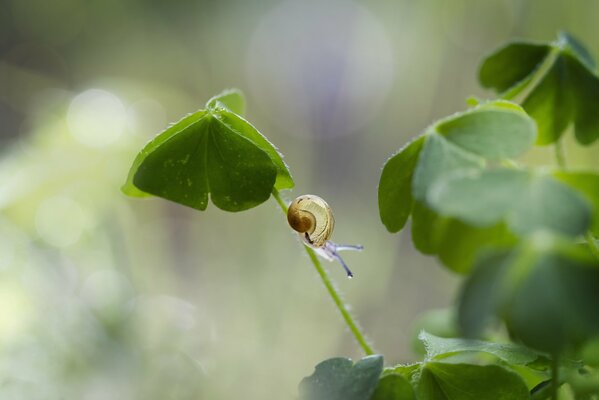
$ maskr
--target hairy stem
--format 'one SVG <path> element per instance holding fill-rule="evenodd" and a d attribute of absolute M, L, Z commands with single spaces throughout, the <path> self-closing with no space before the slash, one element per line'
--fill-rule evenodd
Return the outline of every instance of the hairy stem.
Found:
<path fill-rule="evenodd" d="M 350 330 L 366 355 L 374 354 L 374 351 L 366 339 L 357 322 L 351 314 L 347 305 L 342 299 L 340 294 L 328 273 L 322 265 L 314 251 L 314 250 L 306 246 L 304 246 L 307 253 L 328 292 Z M 285 214 L 287 214 L 288 208 L 281 198 L 277 190 L 273 188 L 273 196 Z"/>

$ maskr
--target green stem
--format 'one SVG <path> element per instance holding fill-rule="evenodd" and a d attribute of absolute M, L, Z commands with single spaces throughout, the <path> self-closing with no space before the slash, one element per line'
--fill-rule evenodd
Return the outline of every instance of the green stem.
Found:
<path fill-rule="evenodd" d="M 558 400 L 559 378 L 559 361 L 557 355 L 553 355 L 551 362 L 551 398 L 554 400 Z"/>
<path fill-rule="evenodd" d="M 304 246 L 307 253 L 322 281 L 347 325 L 362 349 L 366 355 L 370 355 L 374 354 L 374 351 L 361 331 L 357 322 L 351 314 L 348 307 L 343 301 L 340 294 L 328 273 L 323 267 L 314 250 L 306 246 Z M 285 214 L 287 214 L 288 208 L 286 204 L 282 200 L 277 190 L 273 188 L 273 196 Z"/>
<path fill-rule="evenodd" d="M 558 139 L 555 143 L 554 147 L 555 151 L 555 155 L 557 163 L 560 168 L 565 169 L 567 168 L 566 163 L 565 150 L 564 152 L 563 144 L 561 139 Z"/>
<path fill-rule="evenodd" d="M 535 88 L 546 73 L 553 65 L 559 55 L 562 48 L 559 46 L 553 46 L 551 50 L 540 66 L 538 66 L 533 73 L 506 91 L 500 94 L 500 98 L 513 101 L 517 97 L 522 94 Z"/>

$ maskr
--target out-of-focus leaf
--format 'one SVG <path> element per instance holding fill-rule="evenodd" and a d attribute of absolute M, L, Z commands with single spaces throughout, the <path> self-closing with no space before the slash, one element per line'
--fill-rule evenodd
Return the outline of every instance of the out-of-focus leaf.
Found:
<path fill-rule="evenodd" d="M 480 246 L 506 242 L 507 232 L 503 226 L 484 228 L 469 226 L 453 218 L 447 218 L 430 209 L 427 204 L 427 192 L 434 183 L 443 180 L 457 171 L 482 169 L 488 160 L 493 161 L 520 155 L 532 146 L 536 133 L 535 124 L 518 105 L 505 101 L 496 101 L 478 105 L 470 110 L 447 117 L 430 127 L 423 136 L 409 144 L 387 162 L 383 170 L 379 187 L 379 208 L 381 219 L 389 231 L 396 232 L 404 226 L 409 215 L 412 214 L 412 236 L 415 246 L 424 253 L 438 255 L 442 262 L 455 271 L 466 272 Z"/>
<path fill-rule="evenodd" d="M 471 112 L 466 112 L 456 117 L 452 117 L 441 122 L 436 126 L 436 130 L 448 140 L 460 148 L 489 160 L 499 160 L 516 157 L 522 154 L 533 146 L 536 136 L 536 127 L 534 121 L 516 104 L 504 101 L 496 101 L 482 104 Z"/>
<path fill-rule="evenodd" d="M 574 346 L 599 333 L 599 290 L 599 263 L 583 248 L 570 241 L 543 233 L 539 233 L 511 250 L 492 253 L 480 259 L 466 283 L 461 296 L 459 310 L 459 322 L 464 333 L 469 336 L 480 334 L 486 323 L 495 317 L 503 319 L 511 333 L 529 347 L 552 353 L 558 352 L 569 346 Z"/>
<path fill-rule="evenodd" d="M 380 380 L 374 393 L 370 400 L 414 400 L 415 396 L 414 391 L 409 381 L 401 375 L 395 374 L 391 374 L 384 377 Z"/>
<path fill-rule="evenodd" d="M 587 145 L 595 141 L 599 136 L 599 115 L 596 111 L 599 106 L 599 82 L 593 58 L 583 44 L 568 33 L 561 33 L 557 41 L 545 44 L 539 44 L 516 42 L 503 46 L 483 61 L 479 74 L 480 83 L 486 87 L 493 88 L 507 98 L 512 98 L 521 93 L 526 93 L 522 101 L 523 108 L 537 121 L 539 132 L 537 143 L 541 145 L 550 144 L 558 140 L 569 125 L 573 122 L 575 136 L 579 143 Z"/>
<path fill-rule="evenodd" d="M 579 143 L 586 145 L 593 143 L 599 135 L 599 113 L 596 112 L 599 107 L 599 79 L 596 74 L 583 66 L 582 64 L 572 57 L 565 57 L 568 66 L 568 70 L 572 83 L 572 88 L 574 128 L 575 136 Z"/>
<path fill-rule="evenodd" d="M 599 174 L 595 172 L 587 172 L 581 171 L 577 172 L 563 171 L 554 172 L 554 177 L 579 192 L 593 207 L 593 215 L 591 229 L 596 236 L 599 236 Z"/>
<path fill-rule="evenodd" d="M 477 254 L 488 247 L 506 246 L 516 242 L 516 237 L 506 228 L 505 224 L 501 223 L 488 227 L 478 227 L 466 224 L 455 218 L 442 216 L 419 202 L 414 202 L 412 218 L 412 239 L 417 249 L 426 254 L 436 254 L 444 265 L 458 273 L 467 273 L 473 264 Z"/>
<path fill-rule="evenodd" d="M 484 164 L 484 159 L 462 149 L 458 146 L 450 142 L 442 136 L 437 134 L 428 134 L 416 166 L 413 177 L 412 188 L 412 194 L 415 199 L 419 201 L 425 201 L 428 188 L 439 179 L 450 172 L 463 169 L 478 168 L 482 168 Z"/>
<path fill-rule="evenodd" d="M 590 53 L 579 40 L 567 32 L 560 32 L 558 36 L 559 40 L 563 42 L 566 46 L 564 50 L 567 51 L 571 51 L 573 56 L 577 59 L 590 71 L 595 71 L 595 62 Z"/>
<path fill-rule="evenodd" d="M 505 268 L 504 264 L 513 263 L 508 250 L 501 251 L 500 250 L 483 252 L 472 269 L 473 271 L 464 284 L 460 294 L 458 313 L 458 323 L 462 333 L 469 337 L 481 337 L 485 328 L 489 326 L 491 322 L 495 322 L 496 316 L 495 312 L 499 309 L 502 299 L 502 289 L 500 283 Z M 483 267 L 491 264 L 494 267 Z"/>
<path fill-rule="evenodd" d="M 377 387 L 381 373 L 383 369 L 383 358 L 379 355 L 373 355 L 364 358 L 354 364 L 350 359 L 342 358 L 333 358 L 322 362 L 315 367 L 315 372 L 310 376 L 303 379 L 299 386 L 300 400 L 361 400 L 370 399 Z"/>
<path fill-rule="evenodd" d="M 551 49 L 551 45 L 529 42 L 513 42 L 505 45 L 496 50 L 482 61 L 479 72 L 479 79 L 483 87 L 495 89 L 499 93 L 504 92 L 520 82 L 528 78 L 541 63 L 549 53 Z"/>
<path fill-rule="evenodd" d="M 422 370 L 417 389 L 417 396 L 419 400 L 508 400 L 529 399 L 528 389 L 522 379 L 517 374 L 498 365 L 489 365 L 453 364 L 437 362 L 427 362 Z"/>
<path fill-rule="evenodd" d="M 512 169 L 497 169 L 495 170 L 473 171 L 457 174 L 436 184 L 428 193 L 429 204 L 438 212 L 443 215 L 456 217 L 471 225 L 483 227 L 505 221 L 512 231 L 521 235 L 527 235 L 539 230 L 550 230 L 572 236 L 584 233 L 591 224 L 592 211 L 588 202 L 574 190 L 547 175 Z"/>
<path fill-rule="evenodd" d="M 559 56 L 549 70 L 540 82 L 524 101 L 522 105 L 529 114 L 537 122 L 539 135 L 537 141 L 539 145 L 551 144 L 560 138 L 563 132 L 572 118 L 573 104 L 569 79 L 569 73 L 565 58 Z"/>
<path fill-rule="evenodd" d="M 437 250 L 439 258 L 443 263 L 455 272 L 464 274 L 469 272 L 478 254 L 488 248 L 503 247 L 514 243 L 517 239 L 506 227 L 506 225 L 502 223 L 487 227 L 475 227 L 464 223 L 454 218 L 449 218 L 450 222 L 444 232 L 443 239 L 439 241 Z"/>

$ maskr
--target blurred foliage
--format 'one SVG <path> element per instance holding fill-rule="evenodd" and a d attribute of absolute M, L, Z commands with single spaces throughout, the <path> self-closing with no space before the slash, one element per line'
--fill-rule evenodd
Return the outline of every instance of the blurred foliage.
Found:
<path fill-rule="evenodd" d="M 326 356 L 355 355 L 352 336 L 342 330 L 340 321 L 283 219 L 269 203 L 241 215 L 230 216 L 213 208 L 201 215 L 156 201 L 127 200 L 118 190 L 137 150 L 171 121 L 202 106 L 204 99 L 226 87 L 238 86 L 248 94 L 252 121 L 283 150 L 300 192 L 320 193 L 335 208 L 338 240 L 365 244 L 365 253 L 348 256 L 357 278 L 349 283 L 333 265 L 343 291 L 390 364 L 415 359 L 409 349 L 411 326 L 423 310 L 447 305 L 454 296 L 456 278 L 415 253 L 408 235 L 389 236 L 377 217 L 376 184 L 388 152 L 413 138 L 431 120 L 463 108 L 463 99 L 472 94 L 483 96 L 474 79 L 477 60 L 498 43 L 513 37 L 547 41 L 562 27 L 588 43 L 592 54 L 599 54 L 596 1 L 436 1 L 329 2 L 155 1 L 8 0 L 0 3 L 0 209 L 0 388 L 3 399 L 71 398 L 100 399 L 292 398 L 297 392 L 297 381 Z M 565 146 L 573 166 L 593 166 L 599 149 L 596 144 L 584 153 L 575 148 L 570 134 Z M 534 163 L 547 162 L 548 151 L 539 148 L 525 158 Z M 596 377 L 591 374 L 577 383 L 591 388 Z"/>

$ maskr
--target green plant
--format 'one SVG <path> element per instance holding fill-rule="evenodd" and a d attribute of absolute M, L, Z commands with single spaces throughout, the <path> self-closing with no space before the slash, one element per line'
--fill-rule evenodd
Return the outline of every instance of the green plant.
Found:
<path fill-rule="evenodd" d="M 349 358 L 326 359 L 300 385 L 300 399 L 517 399 L 572 398 L 599 398 L 599 375 L 594 369 L 599 363 L 599 247 L 594 237 L 599 235 L 599 172 L 567 170 L 561 139 L 571 125 L 578 143 L 586 146 L 599 138 L 599 82 L 592 58 L 578 41 L 563 33 L 556 42 L 546 44 L 518 42 L 508 44 L 484 59 L 480 69 L 480 83 L 500 92 L 500 99 L 482 102 L 471 100 L 471 108 L 436 122 L 387 161 L 382 172 L 378 194 L 381 220 L 390 232 L 399 232 L 411 218 L 411 234 L 417 250 L 437 257 L 444 266 L 466 276 L 457 307 L 457 323 L 465 338 L 442 338 L 423 331 L 418 335 L 426 350 L 424 361 L 384 369 L 382 356 L 376 355 L 342 300 L 312 248 L 304 247 L 324 284 L 366 357 L 354 364 Z M 123 190 L 131 196 L 159 196 L 199 210 L 206 209 L 209 197 L 217 207 L 227 211 L 244 211 L 273 197 L 285 213 L 288 208 L 278 192 L 295 186 L 288 169 L 275 147 L 243 118 L 244 104 L 242 93 L 231 89 L 209 100 L 205 108 L 182 119 L 148 143 L 135 160 Z M 557 166 L 527 167 L 515 160 L 538 144 L 555 146 Z"/>

